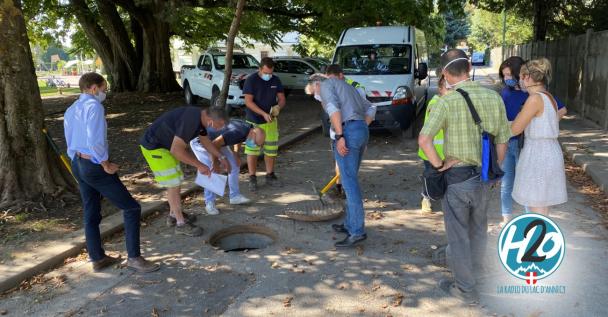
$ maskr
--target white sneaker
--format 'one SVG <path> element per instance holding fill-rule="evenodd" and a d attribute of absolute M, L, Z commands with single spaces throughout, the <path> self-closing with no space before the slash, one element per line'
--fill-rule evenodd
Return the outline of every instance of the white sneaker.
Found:
<path fill-rule="evenodd" d="M 232 198 L 230 198 L 230 204 L 237 205 L 250 203 L 251 201 L 251 200 L 240 194 Z"/>
<path fill-rule="evenodd" d="M 219 211 L 215 206 L 214 202 L 207 202 L 206 205 L 206 211 L 208 215 L 218 215 L 219 213 Z"/>

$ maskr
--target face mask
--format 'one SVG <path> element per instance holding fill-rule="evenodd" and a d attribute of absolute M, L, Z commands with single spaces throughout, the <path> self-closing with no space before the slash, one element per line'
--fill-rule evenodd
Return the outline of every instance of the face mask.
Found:
<path fill-rule="evenodd" d="M 272 75 L 270 74 L 262 74 L 261 78 L 265 81 L 269 81 L 271 79 Z"/>
<path fill-rule="evenodd" d="M 247 138 L 245 142 L 245 145 L 250 148 L 254 148 L 258 146 L 257 145 L 254 140 L 255 139 Z"/>
<path fill-rule="evenodd" d="M 451 90 L 453 88 L 457 85 L 463 82 L 470 80 L 470 78 L 468 78 L 463 80 L 462 80 L 454 84 L 450 84 L 448 80 L 446 78 L 445 83 L 445 87 L 447 90 Z"/>
<path fill-rule="evenodd" d="M 321 96 L 320 95 L 316 95 L 315 93 L 314 97 L 317 101 L 322 102 Z"/>
<path fill-rule="evenodd" d="M 505 79 L 505 81 L 504 81 L 506 86 L 513 88 L 515 88 L 515 87 L 518 83 L 518 81 L 514 79 L 510 78 L 512 79 Z"/>
<path fill-rule="evenodd" d="M 519 81 L 519 86 L 522 91 L 527 92 L 527 88 L 526 87 L 523 80 L 521 78 Z"/>
<path fill-rule="evenodd" d="M 97 95 L 94 96 L 94 97 L 98 102 L 103 103 L 103 102 L 106 98 L 106 93 L 102 91 L 99 91 Z"/>

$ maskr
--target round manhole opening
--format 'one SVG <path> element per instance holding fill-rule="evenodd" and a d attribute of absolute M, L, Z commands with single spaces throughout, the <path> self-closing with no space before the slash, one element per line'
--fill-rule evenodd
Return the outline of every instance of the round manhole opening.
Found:
<path fill-rule="evenodd" d="M 265 248 L 274 243 L 278 236 L 270 229 L 262 226 L 246 225 L 239 225 L 223 229 L 213 234 L 210 239 L 210 244 L 214 247 L 218 248 L 227 252 L 231 252 L 246 251 Z"/>

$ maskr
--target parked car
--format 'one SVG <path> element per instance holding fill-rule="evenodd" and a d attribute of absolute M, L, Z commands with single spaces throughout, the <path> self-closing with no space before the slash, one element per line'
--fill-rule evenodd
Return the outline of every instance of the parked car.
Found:
<path fill-rule="evenodd" d="M 292 90 L 303 90 L 307 84 L 309 78 L 311 74 L 324 72 L 328 64 L 328 63 L 321 59 L 309 57 L 304 58 L 300 57 L 274 57 L 273 59 L 275 63 L 273 74 L 279 77 L 284 87 L 288 92 Z"/>
<path fill-rule="evenodd" d="M 424 110 L 428 96 L 428 83 L 427 48 L 423 32 L 411 26 L 378 26 L 376 27 L 360 27 L 347 29 L 342 32 L 333 56 L 333 63 L 338 64 L 342 67 L 345 76 L 363 85 L 366 91 L 367 98 L 377 109 L 375 121 L 370 125 L 370 129 L 386 129 L 400 135 L 411 126 L 414 133 L 413 124 Z M 330 125 L 328 116 L 323 112 L 322 121 L 324 134 L 329 134 Z"/>
<path fill-rule="evenodd" d="M 215 104 L 220 92 L 224 79 L 225 53 L 217 50 L 210 50 L 199 57 L 197 65 L 186 65 L 182 66 L 181 71 L 182 86 L 184 91 L 185 99 L 187 104 L 195 104 L 199 98 L 209 99 L 211 105 Z M 234 108 L 240 108 L 244 106 L 244 96 L 242 90 L 245 78 L 249 75 L 257 71 L 259 67 L 259 62 L 252 56 L 248 54 L 235 52 L 233 56 L 233 67 L 226 105 L 226 111 L 229 112 Z"/>

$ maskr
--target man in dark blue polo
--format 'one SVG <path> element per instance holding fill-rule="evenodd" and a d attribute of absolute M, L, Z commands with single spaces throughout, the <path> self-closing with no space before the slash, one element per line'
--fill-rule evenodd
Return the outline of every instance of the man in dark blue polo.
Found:
<path fill-rule="evenodd" d="M 246 121 L 263 130 L 265 135 L 265 141 L 263 145 L 264 151 L 264 158 L 266 170 L 266 183 L 275 186 L 279 184 L 278 180 L 274 172 L 275 161 L 278 153 L 278 141 L 279 137 L 278 124 L 278 116 L 281 110 L 285 107 L 286 101 L 281 82 L 277 76 L 273 76 L 274 61 L 270 58 L 266 57 L 261 60 L 260 68 L 258 72 L 248 76 L 244 84 L 243 93 L 245 95 L 246 111 Z M 249 188 L 252 192 L 257 190 L 257 182 L 256 173 L 258 157 L 260 154 L 260 146 L 245 146 L 245 154 L 247 154 L 247 159 L 249 175 Z"/>

